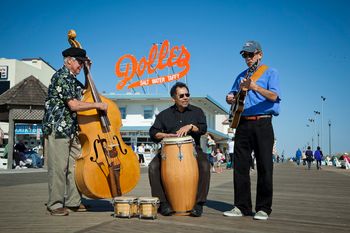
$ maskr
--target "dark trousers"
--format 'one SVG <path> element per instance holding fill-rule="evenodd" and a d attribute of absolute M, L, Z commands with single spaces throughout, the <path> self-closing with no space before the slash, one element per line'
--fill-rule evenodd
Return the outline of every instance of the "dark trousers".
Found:
<path fill-rule="evenodd" d="M 230 168 L 233 168 L 233 165 L 234 153 L 229 153 L 229 157 L 230 157 L 231 164 Z"/>
<path fill-rule="evenodd" d="M 234 151 L 234 198 L 235 206 L 241 210 L 243 214 L 248 215 L 252 214 L 251 187 L 250 179 L 251 155 L 253 150 L 256 159 L 257 171 L 257 190 L 255 210 L 257 212 L 261 210 L 270 215 L 271 211 L 273 190 L 273 171 L 272 152 L 274 141 L 274 135 L 271 118 L 263 118 L 256 121 L 251 121 L 241 120 L 241 121 L 236 131 Z"/>
<path fill-rule="evenodd" d="M 312 160 L 309 160 L 308 158 L 307 162 L 308 168 L 310 171 L 311 167 Z"/>
<path fill-rule="evenodd" d="M 196 199 L 196 203 L 204 203 L 206 202 L 209 189 L 210 179 L 210 166 L 207 158 L 207 154 L 203 153 L 203 151 L 198 147 L 196 147 L 197 155 L 197 159 L 199 171 L 199 176 L 198 189 Z M 148 170 L 152 196 L 160 198 L 160 202 L 167 202 L 167 200 L 162 183 L 161 178 L 161 155 L 159 154 L 155 156 L 149 165 Z"/>
<path fill-rule="evenodd" d="M 139 158 L 139 163 L 145 163 L 144 156 L 143 154 L 138 154 Z"/>
<path fill-rule="evenodd" d="M 20 161 L 24 162 L 25 164 L 26 158 L 23 152 L 14 152 L 13 155 L 16 165 L 16 166 L 20 166 Z"/>
<path fill-rule="evenodd" d="M 321 169 L 321 160 L 316 160 L 316 165 L 318 170 Z"/>

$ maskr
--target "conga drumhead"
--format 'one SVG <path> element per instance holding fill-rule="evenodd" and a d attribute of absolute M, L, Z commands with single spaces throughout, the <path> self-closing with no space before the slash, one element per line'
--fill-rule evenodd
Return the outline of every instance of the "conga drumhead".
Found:
<path fill-rule="evenodd" d="M 190 136 L 187 136 L 183 137 L 175 137 L 163 138 L 162 143 L 163 144 L 173 144 L 193 142 L 194 141 L 192 137 Z"/>

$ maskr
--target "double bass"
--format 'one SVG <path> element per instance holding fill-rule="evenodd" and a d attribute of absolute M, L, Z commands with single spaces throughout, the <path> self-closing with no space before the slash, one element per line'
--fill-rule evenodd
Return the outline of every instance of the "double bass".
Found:
<path fill-rule="evenodd" d="M 108 104 L 108 108 L 107 112 L 95 109 L 77 112 L 79 128 L 79 138 L 82 149 L 82 155 L 76 160 L 75 175 L 76 184 L 80 192 L 86 196 L 94 199 L 105 198 L 111 198 L 125 194 L 132 190 L 136 185 L 140 177 L 140 168 L 137 155 L 133 151 L 130 146 L 126 145 L 122 139 L 120 129 L 122 125 L 120 112 L 116 103 L 109 99 L 99 95 L 90 73 L 90 61 L 84 61 L 84 70 L 86 82 L 86 89 L 83 95 L 82 101 L 87 102 L 103 102 Z M 82 48 L 80 44 L 76 39 L 76 34 L 74 30 L 68 31 L 68 40 L 72 47 Z"/>

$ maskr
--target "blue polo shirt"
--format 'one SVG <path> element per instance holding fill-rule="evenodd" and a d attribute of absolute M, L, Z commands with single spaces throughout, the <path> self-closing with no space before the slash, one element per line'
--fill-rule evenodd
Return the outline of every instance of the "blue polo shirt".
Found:
<path fill-rule="evenodd" d="M 249 116 L 269 114 L 276 116 L 279 115 L 280 109 L 280 101 L 281 101 L 280 97 L 279 76 L 277 70 L 269 67 L 263 74 L 256 82 L 256 84 L 263 88 L 273 92 L 277 94 L 278 98 L 273 102 L 267 99 L 263 96 L 257 92 L 252 90 L 249 90 L 245 99 L 244 112 L 243 110 L 242 116 Z M 241 80 L 244 78 L 248 69 L 239 74 L 234 83 L 229 94 L 237 94 L 239 90 Z"/>

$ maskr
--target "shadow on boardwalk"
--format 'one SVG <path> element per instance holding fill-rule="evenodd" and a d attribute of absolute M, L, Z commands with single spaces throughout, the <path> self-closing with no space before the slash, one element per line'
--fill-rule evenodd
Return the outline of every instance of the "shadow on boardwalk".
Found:
<path fill-rule="evenodd" d="M 315 168 L 309 171 L 302 166 L 298 167 L 293 163 L 275 164 L 274 173 L 274 194 L 272 215 L 268 221 L 255 221 L 250 217 L 232 218 L 223 216 L 222 212 L 231 209 L 233 204 L 232 171 L 227 169 L 221 174 L 212 174 L 210 190 L 203 216 L 199 218 L 173 216 L 169 217 L 158 216 L 157 220 L 141 220 L 137 218 L 123 219 L 112 217 L 113 207 L 109 200 L 90 200 L 86 199 L 83 201 L 91 206 L 91 211 L 83 213 L 72 213 L 67 217 L 52 217 L 46 213 L 44 204 L 47 199 L 46 170 L 29 170 L 24 172 L 12 171 L 8 173 L 0 172 L 0 232 L 61 232 L 169 232 L 189 232 L 193 233 L 220 232 L 325 232 L 350 232 L 350 171 L 331 167 L 327 167 L 318 172 Z M 142 168 L 142 173 L 139 185 L 127 196 L 150 196 L 150 191 L 146 168 Z M 252 181 L 252 199 L 255 204 L 256 171 L 252 171 L 251 175 Z"/>

